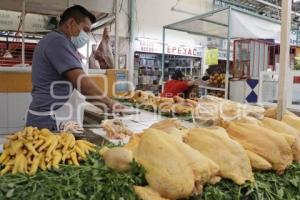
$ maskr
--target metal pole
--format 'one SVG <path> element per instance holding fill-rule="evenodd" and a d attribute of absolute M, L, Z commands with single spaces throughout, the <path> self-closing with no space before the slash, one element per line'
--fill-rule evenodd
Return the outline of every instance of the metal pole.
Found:
<path fill-rule="evenodd" d="M 135 32 L 136 14 L 136 4 L 135 0 L 130 0 L 130 35 L 129 52 L 129 56 L 128 69 L 129 77 L 128 77 L 130 82 L 134 82 L 134 50 L 135 36 Z"/>
<path fill-rule="evenodd" d="M 296 41 L 296 45 L 299 45 L 299 27 L 297 27 L 297 32 Z"/>
<path fill-rule="evenodd" d="M 292 0 L 284 0 L 286 1 L 282 1 L 282 14 L 281 29 L 280 50 L 280 62 L 279 79 L 278 100 L 278 109 L 277 116 L 278 120 L 281 120 L 286 111 L 287 102 L 286 99 L 287 95 L 286 78 L 288 72 L 290 55 L 290 40 L 291 18 L 291 14 Z"/>
<path fill-rule="evenodd" d="M 25 62 L 25 0 L 23 0 L 22 3 L 22 16 L 21 14 L 22 26 L 21 24 L 22 28 L 22 63 L 24 66 Z"/>
<path fill-rule="evenodd" d="M 227 40 L 227 53 L 226 57 L 227 56 L 226 66 L 225 83 L 225 99 L 229 98 L 228 97 L 229 83 L 229 76 L 230 60 L 230 50 L 231 34 L 231 6 L 228 11 L 228 23 Z"/>
<path fill-rule="evenodd" d="M 87 75 L 90 67 L 89 57 L 90 59 L 90 45 L 91 43 L 89 39 L 87 43 L 86 59 L 86 66 L 84 67 L 87 67 L 86 71 Z"/>
<path fill-rule="evenodd" d="M 161 80 L 160 80 L 163 87 L 164 77 L 164 70 L 165 56 L 165 27 L 163 27 L 163 37 L 162 52 L 162 61 L 161 66 L 162 64 L 161 69 L 162 71 L 161 76 Z"/>
<path fill-rule="evenodd" d="M 119 2 L 119 0 L 115 0 L 115 51 L 114 64 L 116 69 L 120 68 L 119 67 L 119 5 L 120 7 Z"/>

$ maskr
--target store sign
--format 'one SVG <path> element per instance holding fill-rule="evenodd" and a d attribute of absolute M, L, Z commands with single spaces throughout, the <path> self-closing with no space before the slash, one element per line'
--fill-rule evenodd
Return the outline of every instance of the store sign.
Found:
<path fill-rule="evenodd" d="M 165 52 L 166 54 L 177 55 L 185 56 L 196 57 L 201 57 L 202 55 L 202 48 L 198 47 L 192 47 L 178 46 L 174 46 L 166 45 Z"/>
<path fill-rule="evenodd" d="M 218 55 L 219 59 L 220 60 L 227 60 L 227 52 L 228 51 L 219 49 L 218 53 L 219 57 Z M 232 62 L 233 58 L 233 51 L 231 51 L 230 54 L 230 59 Z"/>
<path fill-rule="evenodd" d="M 152 53 L 162 53 L 162 44 L 158 42 L 154 42 L 149 40 L 136 40 L 135 43 L 135 49 L 136 51 Z"/>
<path fill-rule="evenodd" d="M 207 49 L 205 55 L 205 64 L 208 65 L 217 65 L 218 63 L 219 53 L 218 49 Z"/>
<path fill-rule="evenodd" d="M 165 47 L 165 54 L 174 55 L 186 56 L 193 57 L 202 57 L 203 49 L 202 47 L 198 46 L 187 46 L 175 44 L 166 44 Z M 154 41 L 148 40 L 136 40 L 135 45 L 135 51 L 145 52 L 150 53 L 157 53 L 161 54 L 162 52 L 163 46 L 161 42 Z"/>

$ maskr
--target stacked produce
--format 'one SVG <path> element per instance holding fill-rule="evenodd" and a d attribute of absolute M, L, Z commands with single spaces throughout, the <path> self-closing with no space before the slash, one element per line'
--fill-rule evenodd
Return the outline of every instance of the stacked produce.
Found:
<path fill-rule="evenodd" d="M 171 116 L 177 115 L 178 116 L 193 116 L 194 121 L 202 125 L 220 125 L 222 120 L 231 120 L 236 119 L 242 115 L 245 116 L 252 116 L 256 118 L 261 119 L 265 111 L 264 109 L 260 107 L 237 103 L 235 102 L 212 96 L 204 96 L 200 98 L 191 100 L 192 99 L 184 99 L 178 96 L 173 97 L 175 98 L 157 97 L 150 93 L 139 90 L 135 91 L 131 91 L 119 98 L 131 102 L 139 108 L 153 111 L 164 115 Z"/>
<path fill-rule="evenodd" d="M 0 164 L 6 166 L 1 170 L 1 175 L 11 171 L 14 174 L 19 172 L 31 175 L 35 174 L 38 169 L 45 170 L 53 168 L 59 168 L 60 163 L 79 165 L 79 161 L 84 160 L 91 151 L 95 153 L 95 145 L 83 140 L 76 140 L 72 134 L 68 133 L 63 133 L 56 135 L 52 133 L 47 129 L 38 130 L 38 128 L 28 127 L 23 130 L 12 135 L 8 136 L 8 142 L 4 144 L 4 150 L 0 157 Z"/>
<path fill-rule="evenodd" d="M 145 170 L 134 162 L 131 165 L 130 170 L 123 172 L 108 169 L 103 161 L 102 157 L 97 154 L 91 153 L 85 161 L 80 166 L 72 165 L 61 165 L 59 169 L 47 171 L 38 171 L 35 175 L 31 176 L 24 174 L 7 174 L 0 177 L 0 199 L 51 199 L 55 200 L 64 199 L 102 199 L 109 200 L 118 199 L 133 200 L 140 199 L 136 196 L 142 197 L 140 193 L 149 198 L 140 198 L 150 200 L 160 200 L 156 192 L 148 187 L 144 187 L 146 184 L 144 177 Z M 279 176 L 272 172 L 254 172 L 255 182 L 247 183 L 243 185 L 238 185 L 229 180 L 222 180 L 218 183 L 213 185 L 206 185 L 202 194 L 189 198 L 189 200 L 230 200 L 234 199 L 239 200 L 249 199 L 264 200 L 264 199 L 273 200 L 300 199 L 299 198 L 300 168 L 300 164 L 292 164 L 286 171 L 284 175 Z"/>
<path fill-rule="evenodd" d="M 163 120 L 153 125 L 138 135 L 134 134 L 127 145 L 110 148 L 105 147 L 100 150 L 101 157 L 96 154 L 86 155 L 91 151 L 95 151 L 93 145 L 81 140 L 76 140 L 67 133 L 56 135 L 45 129 L 40 130 L 30 127 L 10 137 L 8 143 L 4 145 L 4 151 L 0 158 L 3 170 L 9 166 L 9 171 L 28 173 L 34 175 L 28 178 L 20 174 L 7 174 L 0 177 L 0 200 L 18 195 L 13 192 L 27 189 L 34 192 L 33 184 L 46 184 L 44 191 L 46 196 L 49 191 L 57 199 L 137 199 L 154 200 L 179 199 L 185 198 L 196 199 L 300 199 L 299 181 L 300 165 L 292 164 L 293 160 L 299 162 L 299 130 L 300 118 L 290 113 L 285 115 L 282 122 L 271 118 L 261 117 L 261 110 L 248 106 L 241 109 L 245 114 L 239 118 L 235 117 L 239 105 L 226 100 L 225 118 L 217 115 L 221 127 L 215 126 L 207 128 L 199 127 L 189 129 L 185 127 L 176 119 Z M 54 167 L 55 171 L 41 170 L 37 173 L 30 173 L 38 156 L 44 156 L 46 169 Z M 202 102 L 219 105 L 224 100 L 207 98 L 201 98 Z M 42 199 L 46 197 L 31 194 L 27 194 L 26 199 L 35 198 Z M 54 160 L 59 160 L 58 163 L 63 163 L 64 155 L 66 164 L 70 163 L 78 165 L 54 165 Z M 80 166 L 73 159 L 71 155 L 75 153 L 77 160 L 86 159 Z M 177 103 L 187 103 L 188 101 L 177 97 L 171 99 Z M 18 175 L 14 184 L 10 184 L 4 177 L 10 178 Z M 48 177 L 60 186 L 49 187 Z M 64 188 L 64 184 L 68 185 L 63 192 L 56 191 L 57 187 Z M 26 197 L 24 196 L 18 196 L 19 200 Z M 60 151 L 60 157 L 55 153 Z M 254 171 L 269 171 L 259 173 Z M 26 163 L 26 165 L 19 165 L 19 163 Z M 38 162 L 38 169 L 41 162 Z M 64 193 L 59 195 L 55 193 Z M 273 171 L 281 176 L 276 175 Z"/>
<path fill-rule="evenodd" d="M 253 170 L 264 171 L 271 170 L 280 175 L 284 174 L 287 168 L 292 164 L 293 160 L 298 161 L 299 153 L 297 139 L 300 135 L 296 129 L 283 122 L 268 118 L 264 118 L 260 120 L 252 117 L 245 117 L 240 119 L 234 119 L 230 121 L 222 121 L 221 125 L 224 127 L 197 128 L 187 129 L 177 119 L 170 119 L 164 120 L 152 125 L 149 129 L 144 130 L 140 135 L 135 135 L 125 147 L 119 147 L 105 150 L 102 154 L 107 165 L 111 168 L 121 171 L 130 169 L 130 164 L 134 158 L 146 171 L 145 177 L 149 185 L 145 187 L 135 187 L 135 190 L 141 199 L 175 199 L 186 198 L 201 193 L 205 184 L 214 184 L 220 181 L 220 178 L 230 179 L 240 186 L 254 181 Z M 300 120 L 300 118 L 293 116 L 293 120 Z"/>
<path fill-rule="evenodd" d="M 131 163 L 130 171 L 121 173 L 110 169 L 105 166 L 103 159 L 98 153 L 91 152 L 84 161 L 80 163 L 80 166 L 75 165 L 61 164 L 58 169 L 48 170 L 44 171 L 40 170 L 34 175 L 30 176 L 21 173 L 15 174 L 8 173 L 0 177 L 0 199 L 27 200 L 46 200 L 50 199 L 55 200 L 60 200 L 64 199 L 73 200 L 84 200 L 88 199 L 101 200 L 111 200 L 115 199 L 134 200 L 138 199 L 136 196 L 133 185 L 137 185 L 141 186 L 146 184 L 144 176 L 144 169 L 135 162 Z"/>
<path fill-rule="evenodd" d="M 220 87 L 224 87 L 225 85 L 225 74 L 216 73 L 212 75 L 211 75 L 209 80 L 209 84 L 213 86 Z"/>
<path fill-rule="evenodd" d="M 186 100 L 179 97 L 170 98 L 164 97 L 157 97 L 150 93 L 139 90 L 135 90 L 137 91 L 131 91 L 126 94 L 122 95 L 124 96 L 119 96 L 120 99 L 125 100 L 131 102 L 137 107 L 143 109 L 161 113 L 161 114 L 168 115 L 176 114 L 177 115 L 191 115 L 193 111 L 197 104 L 197 101 L 190 100 Z"/>
<path fill-rule="evenodd" d="M 265 109 L 255 106 L 244 104 L 237 103 L 232 101 L 219 98 L 211 96 L 205 96 L 197 100 L 199 105 L 195 108 L 193 117 L 194 123 L 200 126 L 204 126 L 221 125 L 223 121 L 230 121 L 248 117 L 251 116 L 257 119 L 262 119 L 264 115 Z"/>

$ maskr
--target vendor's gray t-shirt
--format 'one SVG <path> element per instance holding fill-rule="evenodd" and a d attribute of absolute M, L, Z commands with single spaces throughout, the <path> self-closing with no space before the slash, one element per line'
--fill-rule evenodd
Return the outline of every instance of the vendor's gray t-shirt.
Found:
<path fill-rule="evenodd" d="M 64 34 L 58 31 L 54 31 L 47 34 L 37 45 L 34 51 L 32 63 L 32 82 L 33 86 L 32 93 L 32 100 L 29 109 L 36 112 L 46 112 L 51 110 L 56 110 L 66 102 L 70 96 L 73 90 L 71 83 L 64 77 L 64 72 L 77 68 L 82 68 L 79 56 L 78 56 L 76 48 L 68 37 Z M 56 124 L 54 116 L 39 116 L 29 113 L 27 114 L 27 126 L 32 126 L 42 128 L 48 128 L 52 130 L 56 130 Z"/>

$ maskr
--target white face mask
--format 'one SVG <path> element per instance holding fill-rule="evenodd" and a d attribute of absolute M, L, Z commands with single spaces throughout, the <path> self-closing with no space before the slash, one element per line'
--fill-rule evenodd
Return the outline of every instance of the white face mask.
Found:
<path fill-rule="evenodd" d="M 85 31 L 81 30 L 78 36 L 74 37 L 71 37 L 71 40 L 73 44 L 74 44 L 77 49 L 78 49 L 82 47 L 86 44 L 87 44 L 88 40 L 89 40 L 89 36 L 88 35 Z"/>

